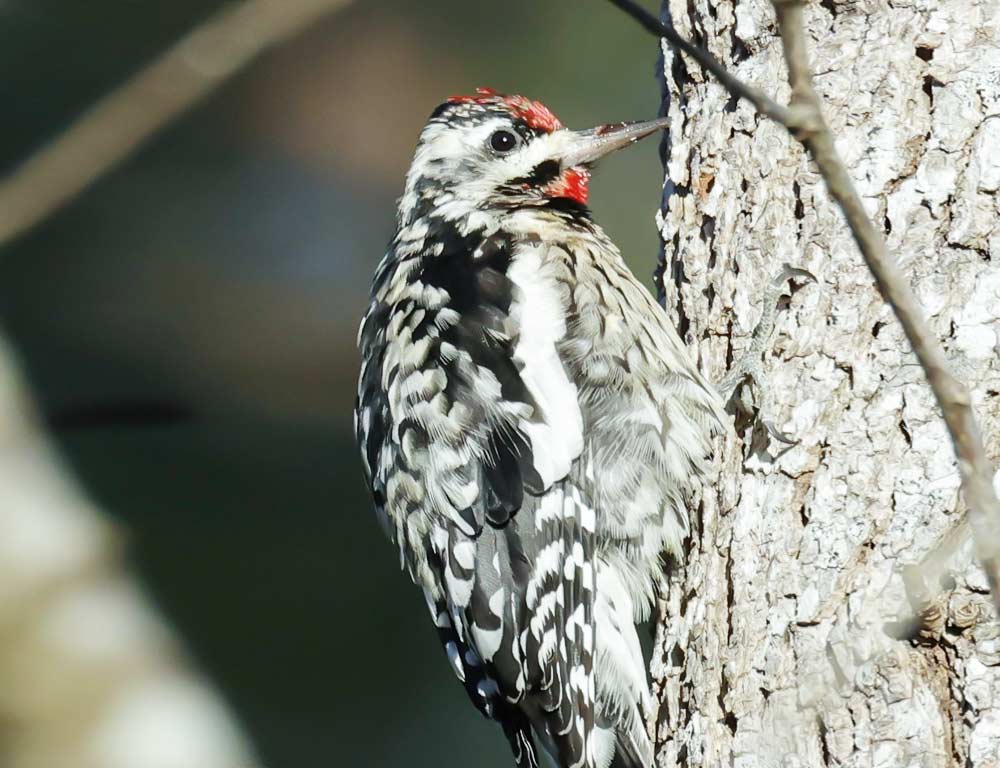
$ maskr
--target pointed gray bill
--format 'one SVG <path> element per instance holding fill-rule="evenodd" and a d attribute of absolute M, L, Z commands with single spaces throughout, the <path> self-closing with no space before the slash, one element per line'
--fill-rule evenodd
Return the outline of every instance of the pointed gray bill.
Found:
<path fill-rule="evenodd" d="M 588 130 L 572 132 L 567 145 L 567 150 L 561 159 L 563 167 L 571 167 L 592 162 L 607 154 L 627 146 L 659 130 L 667 128 L 669 124 L 669 118 L 663 117 L 654 120 L 611 124 L 599 126 Z"/>

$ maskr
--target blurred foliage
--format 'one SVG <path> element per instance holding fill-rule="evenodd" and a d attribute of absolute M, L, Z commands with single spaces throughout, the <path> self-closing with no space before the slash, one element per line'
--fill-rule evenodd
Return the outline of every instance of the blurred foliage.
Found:
<path fill-rule="evenodd" d="M 574 128 L 656 114 L 655 43 L 601 0 L 492 3 L 363 0 L 257 64 L 42 227 L 0 251 L 0 322 L 16 343 L 43 409 L 53 411 L 124 400 L 168 400 L 191 405 L 193 423 L 163 428 L 94 428 L 58 434 L 65 455 L 92 496 L 123 523 L 134 563 L 169 617 L 180 627 L 201 667 L 218 682 L 246 724 L 269 767 L 509 765 L 503 739 L 474 712 L 444 661 L 421 598 L 403 576 L 369 509 L 349 422 L 357 364 L 354 337 L 372 270 L 393 230 L 394 206 L 418 131 L 437 101 L 483 84 L 539 98 Z M 152 3 L 139 0 L 0 0 L 0 97 L 7 106 L 0 128 L 0 169 L 9 170 L 85 108 L 221 4 L 204 0 Z M 610 159 L 592 183 L 594 212 L 641 275 L 653 269 L 660 173 L 653 141 Z"/>

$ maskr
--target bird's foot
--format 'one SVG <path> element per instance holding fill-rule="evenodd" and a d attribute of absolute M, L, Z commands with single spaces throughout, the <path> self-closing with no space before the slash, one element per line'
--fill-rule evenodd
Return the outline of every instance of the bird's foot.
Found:
<path fill-rule="evenodd" d="M 799 441 L 778 428 L 772 419 L 773 409 L 771 390 L 767 385 L 763 373 L 762 357 L 768 347 L 779 309 L 787 307 L 790 295 L 798 287 L 797 283 L 818 282 L 812 272 L 785 264 L 769 283 L 762 300 L 763 312 L 753 333 L 749 347 L 719 383 L 717 387 L 727 405 L 735 405 L 752 414 L 750 403 L 739 404 L 737 397 L 745 383 L 750 383 L 756 395 L 756 423 L 772 438 L 788 446 L 796 445 Z M 786 290 L 790 286 L 787 298 Z"/>

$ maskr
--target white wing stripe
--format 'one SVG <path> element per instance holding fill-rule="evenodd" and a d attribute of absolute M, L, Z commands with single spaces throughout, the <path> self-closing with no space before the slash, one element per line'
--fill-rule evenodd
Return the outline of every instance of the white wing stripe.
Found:
<path fill-rule="evenodd" d="M 558 353 L 557 344 L 566 336 L 565 311 L 556 281 L 547 271 L 539 247 L 519 247 L 507 275 L 518 289 L 518 298 L 510 314 L 517 326 L 518 341 L 512 357 L 521 365 L 521 376 L 528 390 L 541 410 L 541 421 L 524 422 L 520 425 L 530 441 L 536 470 L 546 487 L 568 474 L 572 463 L 582 451 L 583 439 L 582 415 L 579 406 L 577 388 L 569 379 Z"/>

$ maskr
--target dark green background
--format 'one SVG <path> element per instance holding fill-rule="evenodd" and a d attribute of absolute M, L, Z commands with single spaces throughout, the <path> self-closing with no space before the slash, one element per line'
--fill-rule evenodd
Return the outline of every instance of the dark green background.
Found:
<path fill-rule="evenodd" d="M 64 429 L 57 435 L 64 455 L 88 492 L 124 526 L 135 567 L 200 664 L 232 703 L 269 768 L 325 766 L 508 766 L 511 760 L 499 733 L 475 713 L 444 661 L 418 593 L 398 571 L 397 560 L 371 514 L 353 442 L 350 413 L 358 361 L 353 343 L 371 272 L 393 230 L 394 204 L 417 132 L 437 101 L 483 84 L 541 99 L 573 128 L 656 114 L 655 41 L 601 0 L 489 2 L 363 0 L 261 60 L 40 228 L 0 250 L 0 324 L 12 338 L 43 409 L 52 414 L 120 400 L 168 400 L 192 407 L 194 421 L 169 427 Z M 200 0 L 0 0 L 0 170 L 9 171 L 92 103 L 220 5 Z M 595 213 L 641 275 L 651 273 L 657 246 L 653 215 L 659 196 L 659 170 L 653 141 L 608 160 L 591 185 Z"/>

